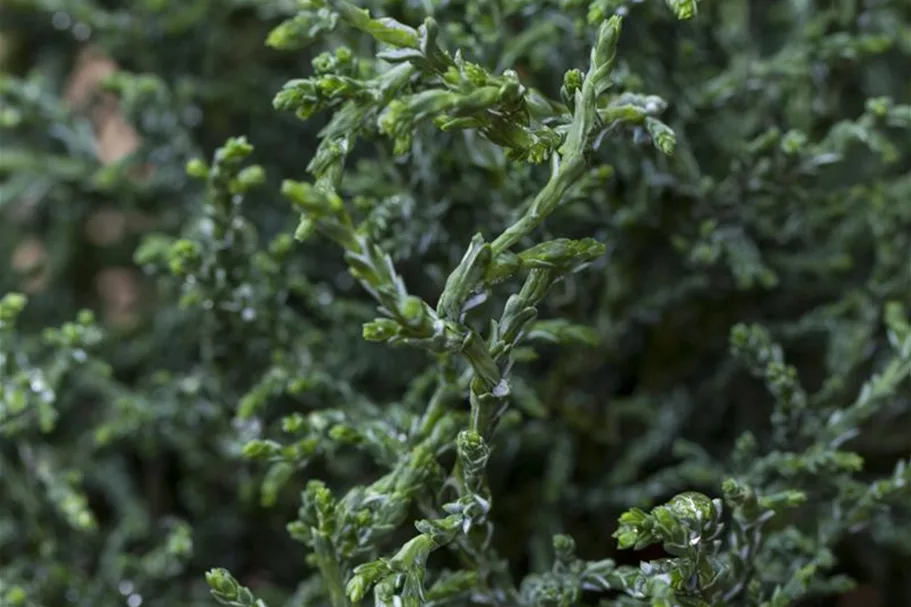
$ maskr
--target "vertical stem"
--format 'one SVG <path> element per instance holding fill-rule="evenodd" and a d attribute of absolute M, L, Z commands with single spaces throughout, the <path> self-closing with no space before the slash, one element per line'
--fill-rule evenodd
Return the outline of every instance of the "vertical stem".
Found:
<path fill-rule="evenodd" d="M 317 532 L 314 544 L 319 569 L 327 589 L 332 607 L 351 607 L 346 594 L 344 582 L 339 566 L 338 558 L 330 541 L 322 532 Z"/>

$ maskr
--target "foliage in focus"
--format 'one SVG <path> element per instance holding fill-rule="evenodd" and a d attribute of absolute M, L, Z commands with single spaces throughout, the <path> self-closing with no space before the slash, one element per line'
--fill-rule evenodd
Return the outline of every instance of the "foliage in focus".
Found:
<path fill-rule="evenodd" d="M 837 604 L 860 584 L 883 606 L 911 604 L 911 215 L 911 6 L 904 0 L 451 0 L 216 0 L 166 1 L 6 0 L 0 7 L 0 539 L 1 607 L 230 606 L 781 607 Z"/>

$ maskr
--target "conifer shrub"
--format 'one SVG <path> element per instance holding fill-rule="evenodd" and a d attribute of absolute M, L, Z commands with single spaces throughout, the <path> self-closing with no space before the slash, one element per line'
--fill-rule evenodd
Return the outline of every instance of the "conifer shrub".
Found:
<path fill-rule="evenodd" d="M 898 606 L 911 604 L 911 88 L 911 5 L 905 0 L 385 0 L 5 0 L 0 7 L 0 599 L 1 607 L 346 607 L 365 606 L 682 607 Z"/>

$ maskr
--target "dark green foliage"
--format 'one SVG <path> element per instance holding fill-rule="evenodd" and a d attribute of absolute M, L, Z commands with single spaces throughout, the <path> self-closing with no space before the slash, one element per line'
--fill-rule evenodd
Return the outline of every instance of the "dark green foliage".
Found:
<path fill-rule="evenodd" d="M 369 0 L 142 0 L 138 1 L 6 0 L 0 8 L 0 606 L 253 606 L 768 607 L 833 604 L 859 582 L 885 606 L 911 602 L 911 187 L 911 7 L 906 0 L 594 0 Z"/>

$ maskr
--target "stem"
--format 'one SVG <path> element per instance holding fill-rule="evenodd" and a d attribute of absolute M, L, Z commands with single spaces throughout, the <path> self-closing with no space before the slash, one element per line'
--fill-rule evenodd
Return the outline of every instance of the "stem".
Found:
<path fill-rule="evenodd" d="M 508 571 L 496 565 L 496 553 L 491 549 L 484 550 L 473 544 L 469 536 L 458 534 L 453 541 L 445 546 L 456 553 L 463 566 L 493 576 L 497 587 L 504 591 L 509 596 L 505 597 L 499 597 L 492 591 L 488 596 L 494 604 L 503 605 L 520 605 L 520 599 L 519 594 Z M 426 499 L 421 499 L 417 503 L 422 515 L 429 519 L 438 519 L 443 517 L 442 513 L 437 512 Z"/>
<path fill-rule="evenodd" d="M 332 607 L 350 607 L 345 588 L 344 582 L 334 548 L 328 538 L 323 533 L 317 533 L 315 538 L 314 545 L 320 572 L 327 589 Z"/>
<path fill-rule="evenodd" d="M 586 164 L 581 154 L 572 156 L 565 160 L 534 199 L 528 211 L 514 224 L 508 228 L 490 244 L 494 256 L 510 248 L 522 238 L 530 233 L 554 211 L 569 188 L 584 174 Z"/>

